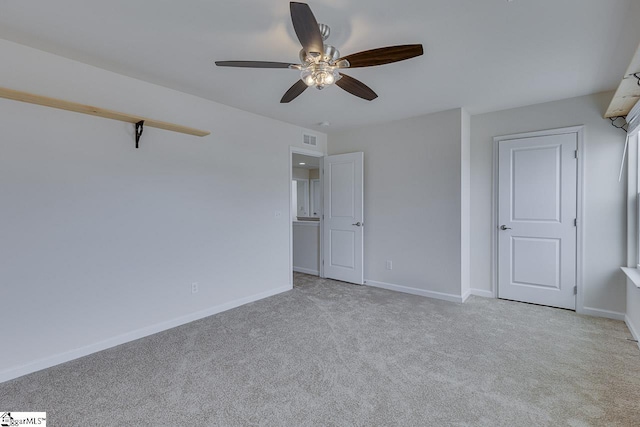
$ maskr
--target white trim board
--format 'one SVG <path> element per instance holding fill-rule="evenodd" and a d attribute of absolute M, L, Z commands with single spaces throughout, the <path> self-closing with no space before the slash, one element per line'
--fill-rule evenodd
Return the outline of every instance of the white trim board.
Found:
<path fill-rule="evenodd" d="M 626 275 L 628 280 L 632 282 L 639 290 L 640 288 L 640 272 L 637 268 L 625 267 L 621 267 L 621 269 Z"/>
<path fill-rule="evenodd" d="M 293 269 L 294 272 L 297 272 L 311 275 L 318 276 L 319 276 L 319 270 L 314 270 L 301 267 L 298 267 L 294 266 Z"/>
<path fill-rule="evenodd" d="M 463 303 L 465 298 L 463 296 L 432 291 L 425 290 L 417 288 L 410 287 L 365 279 L 364 285 L 379 288 L 410 294 L 436 299 L 457 303 Z M 470 295 L 466 295 L 467 298 Z"/>
<path fill-rule="evenodd" d="M 228 302 L 203 310 L 132 331 L 72 350 L 47 357 L 5 370 L 0 371 L 0 383 L 13 379 L 44 369 L 92 354 L 110 348 L 167 330 L 256 301 L 291 290 L 292 286 L 285 286 Z"/>
<path fill-rule="evenodd" d="M 493 293 L 490 291 L 474 289 L 469 289 L 466 293 L 462 295 L 461 300 L 462 298 L 462 304 L 466 302 L 470 296 L 476 296 L 486 298 L 494 298 Z"/>
<path fill-rule="evenodd" d="M 625 323 L 631 334 L 636 341 L 638 341 L 638 346 L 640 349 L 640 333 L 637 327 L 632 323 L 630 318 L 626 315 L 625 314 L 624 319 Z"/>
<path fill-rule="evenodd" d="M 461 297 L 461 302 L 464 303 L 466 302 L 468 298 L 472 295 L 471 292 L 471 290 L 467 290 Z"/>
<path fill-rule="evenodd" d="M 491 291 L 493 298 L 498 298 L 498 277 L 497 273 L 498 255 L 497 233 L 498 223 L 498 146 L 499 142 L 515 139 L 530 138 L 553 135 L 570 134 L 576 134 L 578 155 L 577 162 L 577 210 L 576 277 L 577 286 L 576 313 L 602 317 L 622 314 L 614 312 L 584 307 L 583 271 L 584 267 L 584 225 L 585 221 L 584 212 L 584 168 L 586 155 L 585 148 L 584 125 L 568 127 L 500 136 L 493 137 L 492 197 L 492 215 L 491 226 L 493 231 L 491 237 Z"/>
<path fill-rule="evenodd" d="M 492 291 L 475 289 L 469 289 L 470 295 L 486 298 L 495 298 L 493 293 Z"/>
<path fill-rule="evenodd" d="M 581 314 L 590 316 L 606 318 L 616 320 L 625 321 L 625 313 L 611 311 L 607 310 L 599 309 L 588 307 L 583 307 L 579 314 Z"/>

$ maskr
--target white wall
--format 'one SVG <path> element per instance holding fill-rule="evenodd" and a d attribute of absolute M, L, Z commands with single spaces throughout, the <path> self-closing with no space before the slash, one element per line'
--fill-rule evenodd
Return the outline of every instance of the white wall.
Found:
<path fill-rule="evenodd" d="M 593 95 L 485 114 L 471 117 L 471 210 L 472 214 L 471 231 L 471 287 L 480 294 L 487 294 L 493 291 L 491 279 L 491 236 L 494 231 L 491 222 L 493 137 L 503 135 L 580 125 L 585 125 L 585 149 L 583 153 L 585 165 L 584 188 L 584 213 L 583 224 L 585 228 L 584 245 L 584 305 L 587 313 L 617 318 L 622 317 L 625 310 L 625 278 L 619 267 L 625 264 L 626 238 L 626 201 L 625 182 L 618 183 L 618 174 L 625 138 L 624 132 L 611 126 L 610 121 L 602 117 L 612 97 L 612 92 Z"/>
<path fill-rule="evenodd" d="M 457 301 L 461 301 L 461 147 L 462 109 L 458 109 L 420 117 L 372 126 L 329 135 L 328 154 L 364 151 L 364 224 L 365 278 L 367 284 L 382 286 L 429 296 L 434 296 Z M 393 260 L 393 270 L 386 270 L 385 260 Z"/>
<path fill-rule="evenodd" d="M 4 314 L 0 323 L 0 334 L 6 347 L 19 350 L 0 352 L 0 381 L 88 353 L 251 300 L 289 289 L 289 145 L 301 145 L 304 129 L 230 108 L 213 102 L 109 72 L 9 42 L 0 40 L 0 85 L 210 130 L 211 136 L 201 138 L 145 127 L 139 151 L 134 148 L 133 125 L 85 115 L 0 99 L 0 283 Z M 326 136 L 316 133 L 319 151 L 326 149 Z M 199 282 L 199 293 L 191 295 L 191 282 Z M 273 217 L 276 210 L 284 214 L 279 218 Z"/>

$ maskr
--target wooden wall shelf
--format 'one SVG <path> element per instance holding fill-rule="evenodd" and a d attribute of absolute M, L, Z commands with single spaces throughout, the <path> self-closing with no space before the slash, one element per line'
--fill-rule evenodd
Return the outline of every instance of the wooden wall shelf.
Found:
<path fill-rule="evenodd" d="M 184 126 L 133 115 L 68 101 L 0 87 L 0 97 L 13 100 L 55 108 L 121 121 L 135 124 L 143 121 L 145 126 L 157 128 L 201 137 L 209 135 L 210 131 L 201 130 Z"/>
<path fill-rule="evenodd" d="M 609 118 L 626 116 L 633 107 L 640 99 L 640 72 L 640 45 L 633 57 L 629 66 L 610 104 L 605 114 L 605 118 Z"/>

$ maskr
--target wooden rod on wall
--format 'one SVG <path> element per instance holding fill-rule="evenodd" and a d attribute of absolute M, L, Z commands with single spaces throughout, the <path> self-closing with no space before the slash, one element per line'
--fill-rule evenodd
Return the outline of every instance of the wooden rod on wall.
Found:
<path fill-rule="evenodd" d="M 152 127 L 201 137 L 209 135 L 210 131 L 201 130 L 197 129 L 142 117 L 73 102 L 34 94 L 0 87 L 0 97 L 13 100 L 55 108 L 121 121 L 134 124 L 143 121 L 145 126 Z"/>

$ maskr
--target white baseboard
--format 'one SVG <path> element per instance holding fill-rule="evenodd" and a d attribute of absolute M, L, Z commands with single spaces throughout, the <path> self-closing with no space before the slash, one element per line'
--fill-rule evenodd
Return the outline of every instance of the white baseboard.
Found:
<path fill-rule="evenodd" d="M 495 297 L 491 291 L 475 289 L 470 289 L 470 295 L 472 295 L 487 298 L 495 298 Z"/>
<path fill-rule="evenodd" d="M 319 276 L 319 271 L 305 268 L 299 267 L 294 266 L 293 269 L 294 273 L 295 272 L 303 273 L 311 275 Z"/>
<path fill-rule="evenodd" d="M 170 320 L 136 330 L 76 349 L 44 358 L 15 367 L 0 371 L 0 383 L 82 357 L 113 347 L 185 324 L 256 301 L 291 290 L 292 286 L 289 285 L 232 301 Z"/>
<path fill-rule="evenodd" d="M 463 303 L 463 297 L 458 295 L 444 293 L 426 290 L 381 282 L 365 279 L 365 285 L 395 291 L 416 295 L 458 303 Z"/>
<path fill-rule="evenodd" d="M 490 298 L 494 299 L 495 298 L 492 292 L 490 291 L 474 289 L 469 289 L 462 297 L 462 301 L 465 302 L 471 296 L 477 296 L 485 298 Z"/>
<path fill-rule="evenodd" d="M 630 332 L 635 340 L 638 341 L 638 346 L 640 349 L 640 325 L 634 325 L 629 317 L 630 316 L 625 315 L 625 319 L 624 320 Z"/>
<path fill-rule="evenodd" d="M 625 314 L 623 313 L 606 310 L 587 307 L 583 307 L 583 308 L 576 311 L 580 314 L 611 319 L 625 321 Z"/>
<path fill-rule="evenodd" d="M 466 302 L 467 299 L 472 295 L 470 290 L 468 290 L 462 295 L 461 300 L 462 298 L 462 303 Z"/>

